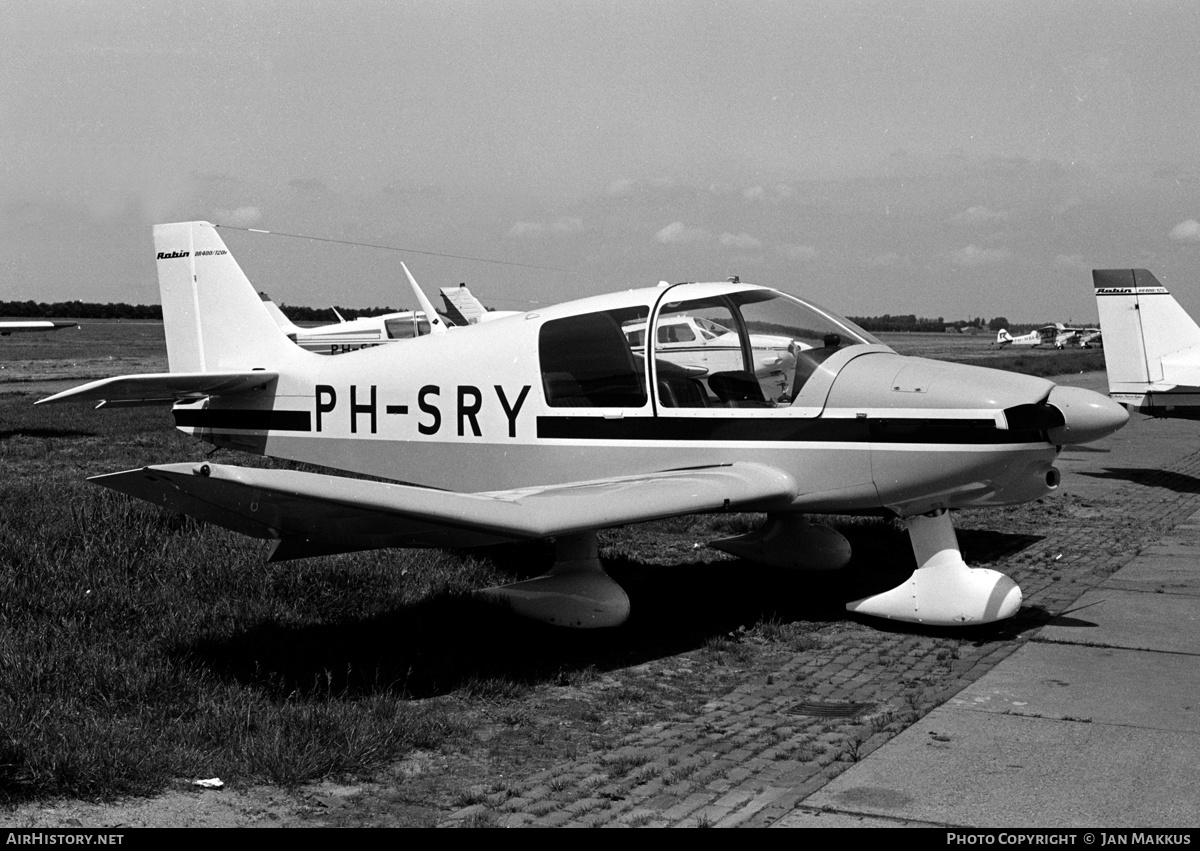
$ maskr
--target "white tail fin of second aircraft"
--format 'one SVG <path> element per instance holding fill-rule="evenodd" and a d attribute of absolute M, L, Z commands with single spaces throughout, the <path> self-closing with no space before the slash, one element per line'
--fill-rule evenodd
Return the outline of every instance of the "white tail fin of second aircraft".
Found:
<path fill-rule="evenodd" d="M 275 369 L 289 360 L 305 354 L 286 337 L 212 225 L 206 221 L 155 225 L 154 238 L 170 370 L 174 373 L 195 373 L 253 369 Z"/>
<path fill-rule="evenodd" d="M 1200 413 L 1200 334 L 1200 328 L 1156 277 L 1145 269 L 1106 269 L 1093 271 L 1093 280 L 1103 338 L 1110 393 L 1115 400 L 1143 411 L 1160 415 L 1193 416 L 1197 413 L 1175 410 L 1195 407 Z"/>

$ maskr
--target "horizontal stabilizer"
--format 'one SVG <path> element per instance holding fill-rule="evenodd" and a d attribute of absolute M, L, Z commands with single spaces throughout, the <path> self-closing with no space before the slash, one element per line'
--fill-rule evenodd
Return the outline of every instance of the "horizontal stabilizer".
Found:
<path fill-rule="evenodd" d="M 271 560 L 389 547 L 435 546 L 466 547 L 509 541 L 551 537 L 634 522 L 705 511 L 780 508 L 790 503 L 797 489 L 791 477 L 773 468 L 755 464 L 738 464 L 490 493 L 466 494 L 298 471 L 184 463 L 158 466 L 93 477 L 98 484 L 254 537 L 279 540 Z"/>
<path fill-rule="evenodd" d="M 184 373 L 164 373 L 121 376 L 98 380 L 70 389 L 40 400 L 34 404 L 66 402 L 95 402 L 113 405 L 149 404 L 159 403 L 168 404 L 184 399 L 223 395 L 227 396 L 257 390 L 266 386 L 278 377 L 278 373 L 256 370 L 240 372 Z"/>

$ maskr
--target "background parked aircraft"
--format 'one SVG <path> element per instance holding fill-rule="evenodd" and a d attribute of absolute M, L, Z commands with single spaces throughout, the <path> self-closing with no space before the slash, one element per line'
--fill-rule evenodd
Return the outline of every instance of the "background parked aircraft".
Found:
<path fill-rule="evenodd" d="M 39 320 L 32 320 L 28 321 L 10 321 L 0 322 L 0 336 L 7 336 L 14 333 L 37 332 L 59 330 L 78 326 L 77 322 L 58 322 Z"/>
<path fill-rule="evenodd" d="M 1043 338 L 1040 330 L 1036 330 L 1023 335 L 1014 337 L 1007 329 L 1001 329 L 997 335 L 996 344 L 1002 346 L 1008 345 L 1021 346 L 1037 346 L 1043 344 Z"/>
<path fill-rule="evenodd" d="M 291 322 L 277 305 L 264 292 L 259 294 L 270 315 L 287 336 L 304 349 L 321 354 L 342 354 L 401 340 L 405 340 L 427 335 L 446 333 L 446 321 L 438 316 L 407 268 L 401 264 L 412 290 L 423 310 L 398 312 L 346 321 L 334 310 L 340 321 L 332 324 L 314 327 L 300 327 Z"/>
<path fill-rule="evenodd" d="M 995 342 L 999 345 L 1030 346 L 1046 345 L 1061 349 L 1071 346 L 1089 347 L 1100 340 L 1100 328 L 1069 327 L 1061 323 L 1047 325 L 1023 335 L 1014 337 L 1005 328 L 999 331 Z"/>

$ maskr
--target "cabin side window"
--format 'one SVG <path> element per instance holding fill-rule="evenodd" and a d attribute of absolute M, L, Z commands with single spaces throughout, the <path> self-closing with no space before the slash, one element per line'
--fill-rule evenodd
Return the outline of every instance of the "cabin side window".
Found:
<path fill-rule="evenodd" d="M 539 331 L 539 356 L 543 386 L 547 403 L 551 407 L 591 407 L 640 408 L 647 403 L 644 376 L 644 358 L 634 353 L 625 329 L 640 322 L 643 328 L 648 316 L 647 307 L 597 312 L 547 321 Z"/>
<path fill-rule="evenodd" d="M 386 319 L 384 323 L 386 328 L 387 336 L 391 339 L 409 339 L 417 336 L 416 329 L 412 317 L 395 317 Z"/>

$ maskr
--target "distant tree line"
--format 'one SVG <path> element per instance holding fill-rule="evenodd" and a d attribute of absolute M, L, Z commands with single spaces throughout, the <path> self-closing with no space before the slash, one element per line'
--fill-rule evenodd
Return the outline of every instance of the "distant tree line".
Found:
<path fill-rule="evenodd" d="M 160 305 L 132 305 L 125 303 L 96 303 L 77 301 L 49 303 L 37 303 L 29 301 L 0 301 L 0 316 L 25 318 L 124 319 L 162 320 L 162 309 Z"/>
<path fill-rule="evenodd" d="M 125 303 L 97 303 L 77 301 L 46 303 L 28 301 L 0 301 L 0 316 L 19 318 L 35 318 L 162 320 L 162 305 L 132 305 Z M 872 317 L 848 317 L 854 322 L 869 332 L 943 332 L 949 327 L 963 328 L 974 327 L 997 331 L 1002 328 L 1023 333 L 1039 326 L 1035 324 L 1023 323 L 1011 324 L 1006 317 L 996 317 L 988 321 L 978 317 L 947 322 L 943 317 L 931 318 L 918 317 L 912 314 L 904 315 L 885 315 Z M 280 307 L 292 321 L 332 323 L 338 321 L 333 309 L 285 305 Z M 351 308 L 336 307 L 337 311 L 347 320 L 399 311 L 394 307 Z"/>
<path fill-rule="evenodd" d="M 0 316 L 16 318 L 44 319 L 48 318 L 99 319 L 162 320 L 162 305 L 132 305 L 125 303 L 96 303 L 77 301 L 49 303 L 38 303 L 28 299 L 27 301 L 0 301 Z M 283 305 L 282 309 L 291 320 L 301 322 L 308 321 L 332 323 L 337 321 L 337 317 L 330 308 L 319 309 Z M 345 319 L 396 312 L 392 307 L 359 308 L 336 308 Z"/>
<path fill-rule="evenodd" d="M 338 321 L 337 316 L 332 308 L 314 308 L 302 306 L 281 305 L 281 310 L 294 322 L 313 322 L 334 323 Z M 336 310 L 347 320 L 352 320 L 364 316 L 375 316 L 388 313 L 400 312 L 398 308 L 386 307 L 379 307 L 355 309 L 337 306 Z"/>
<path fill-rule="evenodd" d="M 869 317 L 848 317 L 863 329 L 872 332 L 943 332 L 949 328 L 963 329 L 968 328 L 987 329 L 994 332 L 1003 329 L 1024 332 L 1040 326 L 1036 324 L 1020 323 L 1010 323 L 1008 319 L 1002 316 L 987 320 L 982 317 L 947 321 L 942 317 L 933 318 L 918 317 L 912 314 L 904 315 L 895 315 L 885 314 L 881 316 Z"/>

